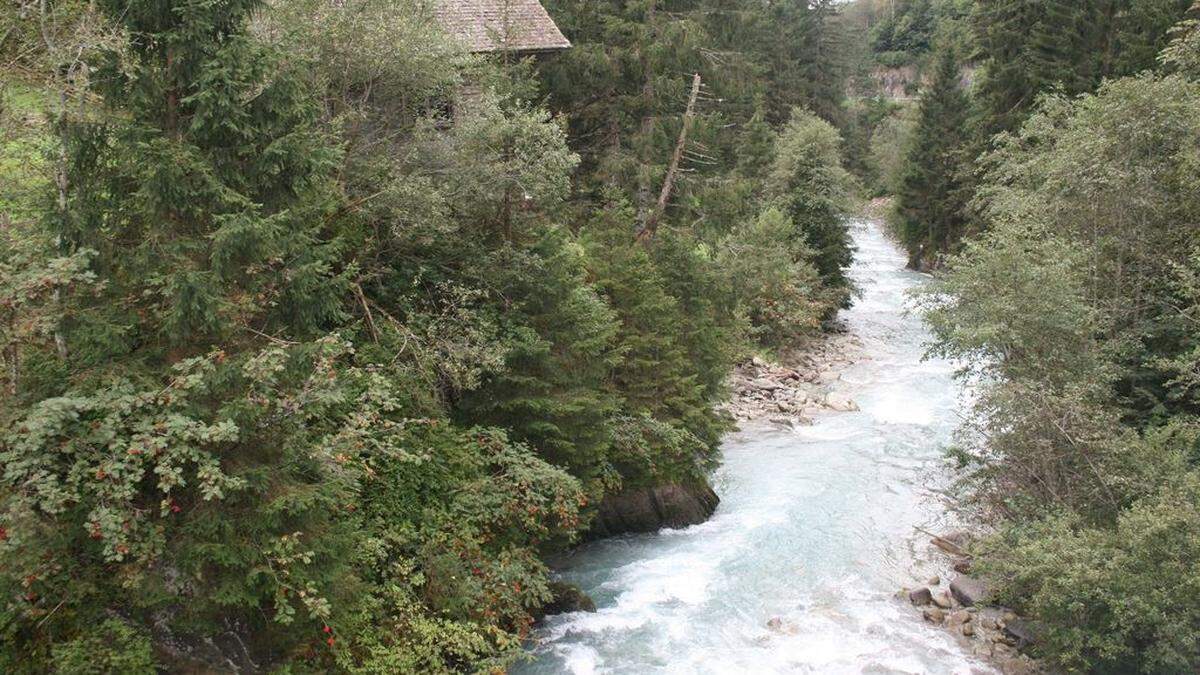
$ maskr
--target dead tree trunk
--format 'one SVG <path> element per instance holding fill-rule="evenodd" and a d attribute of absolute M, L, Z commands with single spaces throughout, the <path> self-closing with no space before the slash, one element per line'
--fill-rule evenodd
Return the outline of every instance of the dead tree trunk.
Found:
<path fill-rule="evenodd" d="M 684 116 L 679 136 L 663 184 L 657 203 L 646 218 L 637 234 L 637 241 L 644 241 L 654 236 L 659 221 L 663 215 L 672 194 L 686 146 L 688 136 L 695 117 L 695 109 L 702 82 L 701 77 L 698 73 L 693 76 L 692 88 Z"/>

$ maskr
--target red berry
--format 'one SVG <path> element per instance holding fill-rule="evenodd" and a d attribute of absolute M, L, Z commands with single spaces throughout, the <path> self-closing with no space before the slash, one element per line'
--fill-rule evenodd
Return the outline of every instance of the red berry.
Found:
<path fill-rule="evenodd" d="M 8 533 L 6 528 L 0 526 L 0 541 L 6 541 L 8 537 Z"/>
<path fill-rule="evenodd" d="M 333 647 L 335 640 L 333 637 L 329 637 L 326 641 L 327 645 L 331 647 Z"/>
<path fill-rule="evenodd" d="M 332 630 L 330 626 L 326 625 L 325 625 L 323 629 L 324 633 L 328 634 L 332 633 Z"/>
<path fill-rule="evenodd" d="M 182 510 L 180 506 L 176 504 L 172 504 L 170 508 L 173 513 L 178 513 Z"/>

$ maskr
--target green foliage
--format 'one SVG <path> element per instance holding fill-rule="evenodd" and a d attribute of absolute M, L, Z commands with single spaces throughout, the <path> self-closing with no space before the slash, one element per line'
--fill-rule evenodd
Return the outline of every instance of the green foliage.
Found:
<path fill-rule="evenodd" d="M 853 245 L 843 216 L 848 209 L 852 179 L 842 166 L 840 150 L 841 138 L 834 128 L 808 111 L 796 109 L 787 125 L 781 130 L 776 149 L 776 158 L 767 179 L 767 195 L 776 201 L 794 224 L 798 242 L 793 246 L 806 246 L 812 251 L 810 260 L 827 288 L 838 294 L 833 306 L 848 306 L 854 289 L 845 272 L 853 259 Z"/>
<path fill-rule="evenodd" d="M 1189 13 L 1190 18 L 1177 25 L 1170 33 L 1171 41 L 1169 45 L 1160 56 L 1160 62 L 1170 67 L 1175 68 L 1195 79 L 1200 77 L 1200 17 L 1200 3 L 1193 5 Z"/>
<path fill-rule="evenodd" d="M 1106 82 L 1096 93 L 1075 98 L 1048 96 L 1015 134 L 999 136 L 975 202 L 988 228 L 951 260 L 944 285 L 924 296 L 941 354 L 959 360 L 980 391 L 962 439 L 969 471 L 963 488 L 994 524 L 998 533 L 981 547 L 981 567 L 999 586 L 1003 599 L 1042 623 L 1044 655 L 1064 668 L 1094 672 L 1188 673 L 1200 667 L 1200 608 L 1195 604 L 1198 491 L 1195 379 L 1196 241 L 1200 88 L 1182 74 L 1146 74 Z"/>
<path fill-rule="evenodd" d="M 945 49 L 939 53 L 932 85 L 921 97 L 915 129 L 905 154 L 896 205 L 897 226 L 902 242 L 908 247 L 911 265 L 934 264 L 939 255 L 949 252 L 966 232 L 966 204 L 970 197 L 971 181 L 969 176 L 971 155 L 970 135 L 967 126 L 970 102 L 961 87 L 958 63 L 952 50 Z"/>
<path fill-rule="evenodd" d="M 520 639 L 530 627 L 529 611 L 550 599 L 543 565 L 534 552 L 539 546 L 571 535 L 580 522 L 580 508 L 586 503 L 577 480 L 537 458 L 528 447 L 510 442 L 501 432 L 479 429 L 461 429 L 437 420 L 410 420 L 390 427 L 388 433 L 368 432 L 381 446 L 367 460 L 360 507 L 354 517 L 367 536 L 356 556 L 369 590 L 337 632 L 346 636 L 348 648 L 337 653 L 337 664 L 352 672 L 446 672 L 504 666 L 520 653 Z"/>
<path fill-rule="evenodd" d="M 733 291 L 750 322 L 753 339 L 766 348 L 782 348 L 815 331 L 819 326 L 821 317 L 827 314 L 836 297 L 823 287 L 818 273 L 810 261 L 814 256 L 804 240 L 796 236 L 795 225 L 777 208 L 769 208 L 752 221 L 734 230 L 722 243 L 716 260 L 733 286 Z"/>
<path fill-rule="evenodd" d="M 894 195 L 899 193 L 903 185 L 903 177 L 906 166 L 907 150 L 912 145 L 916 125 L 912 109 L 905 109 L 882 120 L 873 131 L 870 141 L 868 159 L 874 179 L 875 192 L 879 195 Z"/>
<path fill-rule="evenodd" d="M 1192 672 L 1200 663 L 1200 575 L 1193 564 L 1200 551 L 1200 478 L 1195 473 L 1175 477 L 1156 494 L 1136 502 L 1120 516 L 1113 527 L 1085 527 L 1073 516 L 1054 517 L 1012 529 L 986 545 L 986 571 L 1006 580 L 1006 600 L 1019 604 L 1044 622 L 1043 640 L 1054 660 L 1066 668 L 1101 673 L 1167 673 Z"/>
<path fill-rule="evenodd" d="M 604 216 L 588 226 L 581 241 L 588 252 L 590 277 L 614 311 L 620 327 L 613 349 L 617 359 L 607 378 L 607 386 L 620 401 L 620 413 L 614 421 L 613 464 L 625 485 L 658 484 L 702 477 L 711 466 L 724 425 L 713 409 L 718 393 L 713 372 L 704 372 L 704 358 L 718 359 L 725 347 L 713 306 L 701 307 L 690 313 L 686 308 L 711 298 L 713 290 L 686 283 L 673 283 L 665 271 L 664 258 L 654 256 L 629 235 L 626 225 L 633 217 L 627 208 L 610 208 Z M 709 261 L 692 257 L 670 261 L 671 269 L 702 273 Z M 714 372 L 727 372 L 728 362 L 710 363 Z"/>
<path fill-rule="evenodd" d="M 135 675 L 155 673 L 150 641 L 146 635 L 140 633 L 123 621 L 116 619 L 108 619 L 87 633 L 55 647 L 53 654 L 54 672 L 102 675 L 106 673 L 120 672 Z"/>
<path fill-rule="evenodd" d="M 1070 95 L 1092 91 L 1106 78 L 1134 75 L 1154 66 L 1158 52 L 1167 45 L 1169 29 L 1183 18 L 1192 0 L 1152 0 L 1137 2 L 1130 0 L 978 0 L 972 20 L 984 70 L 979 89 L 985 134 L 1015 130 L 1035 107 L 1039 94 L 1058 88 Z"/>
<path fill-rule="evenodd" d="M 611 345 L 616 329 L 611 311 L 593 289 L 584 283 L 585 263 L 581 249 L 564 241 L 562 230 L 549 230 L 532 250 L 501 249 L 495 260 L 496 290 L 510 304 L 500 324 L 509 337 L 504 369 L 485 380 L 478 389 L 465 393 L 458 407 L 462 416 L 473 423 L 497 424 L 513 428 L 516 437 L 535 446 L 553 463 L 569 467 L 584 479 L 596 479 L 604 469 L 604 451 L 608 442 L 605 420 L 613 411 L 613 403 L 600 386 L 611 365 Z"/>
<path fill-rule="evenodd" d="M 797 103 L 836 117 L 842 92 L 832 2 L 772 6 L 704 1 L 668 8 L 610 2 L 554 8 L 578 47 L 539 65 L 468 55 L 441 32 L 424 2 L 105 1 L 21 6 L 31 21 L 4 35 L 0 47 L 46 85 L 5 89 L 2 171 L 5 223 L 0 254 L 0 344 L 5 370 L 0 435 L 0 670 L 133 671 L 224 668 L 221 637 L 235 637 L 258 668 L 288 671 L 451 672 L 504 670 L 518 658 L 534 612 L 551 599 L 542 554 L 570 545 L 588 521 L 588 508 L 612 489 L 704 479 L 730 422 L 717 410 L 731 366 L 752 344 L 784 345 L 847 299 L 844 211 L 849 183 L 832 126 L 799 112 L 781 136 L 773 126 Z M 639 243 L 632 233 L 660 187 L 679 129 L 688 71 L 702 71 L 706 84 L 682 176 L 655 238 Z M 765 195 L 781 205 L 757 214 Z"/>

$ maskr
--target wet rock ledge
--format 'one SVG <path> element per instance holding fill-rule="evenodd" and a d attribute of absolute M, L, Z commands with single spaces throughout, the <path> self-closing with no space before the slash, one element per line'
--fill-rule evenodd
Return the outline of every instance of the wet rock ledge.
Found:
<path fill-rule="evenodd" d="M 681 528 L 705 522 L 713 513 L 719 503 L 719 498 L 706 481 L 698 480 L 687 483 L 630 489 L 607 496 L 600 504 L 588 536 L 596 539 L 630 533 L 649 533 L 664 528 Z"/>

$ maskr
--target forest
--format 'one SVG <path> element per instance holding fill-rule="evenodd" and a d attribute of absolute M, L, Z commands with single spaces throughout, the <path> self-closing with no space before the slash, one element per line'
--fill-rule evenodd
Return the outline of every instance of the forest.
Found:
<path fill-rule="evenodd" d="M 642 0 L 542 1 L 571 47 L 547 53 L 473 48 L 451 34 L 427 0 L 16 0 L 0 8 L 0 672 L 22 673 L 279 672 L 504 672 L 523 660 L 536 622 L 574 592 L 549 569 L 551 557 L 611 531 L 597 520 L 648 490 L 705 495 L 734 421 L 726 409 L 734 368 L 821 339 L 856 300 L 849 219 L 876 206 L 913 266 L 938 280 L 915 298 L 935 335 L 930 354 L 953 359 L 979 392 L 947 457 L 955 465 L 957 501 L 980 535 L 971 554 L 1004 603 L 1038 622 L 1038 659 L 1066 671 L 1176 673 L 1200 670 L 1200 22 L 1194 0 Z"/>

